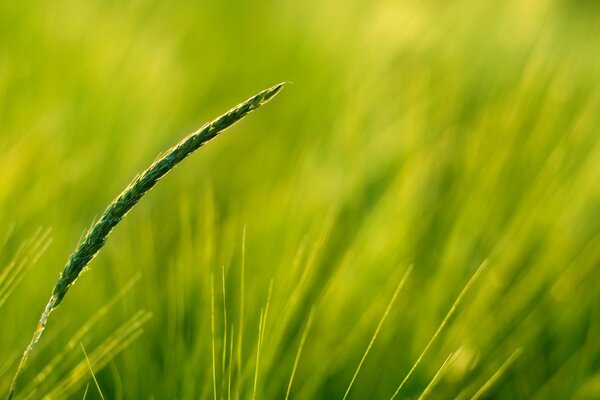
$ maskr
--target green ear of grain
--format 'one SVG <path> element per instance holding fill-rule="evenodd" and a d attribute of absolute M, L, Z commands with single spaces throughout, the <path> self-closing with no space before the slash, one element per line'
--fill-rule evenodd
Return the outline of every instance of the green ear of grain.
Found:
<path fill-rule="evenodd" d="M 45 328 L 50 313 L 59 305 L 70 288 L 85 268 L 102 247 L 111 231 L 147 192 L 165 175 L 190 154 L 215 137 L 221 132 L 264 104 L 276 95 L 283 88 L 284 82 L 262 91 L 186 137 L 180 142 L 169 150 L 133 180 L 127 188 L 114 200 L 110 203 L 96 224 L 89 230 L 70 257 L 55 286 L 50 299 L 41 317 L 31 340 L 22 357 L 12 383 L 8 396 L 9 400 L 13 397 L 17 380 L 33 348 L 40 338 Z"/>

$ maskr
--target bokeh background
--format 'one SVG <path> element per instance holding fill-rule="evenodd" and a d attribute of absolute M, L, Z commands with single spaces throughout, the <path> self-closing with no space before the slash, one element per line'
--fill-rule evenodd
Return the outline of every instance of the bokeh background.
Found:
<path fill-rule="evenodd" d="M 600 28 L 598 3 L 590 0 L 438 1 L 371 0 L 267 1 L 4 1 L 0 3 L 0 391 L 5 392 L 58 274 L 83 233 L 133 177 L 181 137 L 260 90 L 281 81 L 292 81 L 278 97 L 199 151 L 158 184 L 125 219 L 53 316 L 19 383 L 17 398 L 101 398 L 90 371 L 107 399 L 285 398 L 303 332 L 307 332 L 290 391 L 290 399 L 342 398 L 403 274 L 414 265 L 349 392 L 349 398 L 390 398 L 426 346 L 463 287 L 485 259 L 487 264 L 397 397 L 416 398 L 424 392 L 431 398 L 470 398 L 478 392 L 497 399 L 600 398 Z"/>

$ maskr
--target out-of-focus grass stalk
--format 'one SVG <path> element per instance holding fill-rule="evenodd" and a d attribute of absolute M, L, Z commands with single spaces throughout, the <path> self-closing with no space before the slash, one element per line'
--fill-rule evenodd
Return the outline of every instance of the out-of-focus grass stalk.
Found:
<path fill-rule="evenodd" d="M 343 396 L 343 400 L 347 399 L 350 392 L 358 374 L 376 339 L 400 291 L 404 285 L 413 268 L 413 265 L 410 265 L 400 281 L 393 294 L 386 308 L 384 313 L 381 318 L 373 335 L 364 353 L 347 388 Z"/>
<path fill-rule="evenodd" d="M 522 349 L 518 347 L 500 367 L 484 384 L 473 396 L 470 400 L 478 400 L 485 395 L 485 394 L 504 373 L 511 365 L 522 353 Z"/>
<path fill-rule="evenodd" d="M 393 400 L 397 397 L 400 391 L 403 387 L 422 360 L 423 358 L 449 321 L 456 311 L 459 305 L 466 294 L 488 263 L 487 259 L 483 261 L 475 272 L 467 282 L 459 294 L 444 318 L 431 338 L 419 356 L 390 399 Z"/>
<path fill-rule="evenodd" d="M 450 353 L 438 370 L 432 379 L 421 394 L 417 400 L 423 400 L 429 396 L 431 392 L 434 387 L 438 382 L 446 371 L 448 367 L 455 359 L 455 353 Z"/>
<path fill-rule="evenodd" d="M 141 174 L 137 176 L 123 192 L 112 202 L 108 206 L 97 223 L 92 226 L 70 257 L 55 286 L 48 302 L 35 330 L 31 341 L 24 352 L 9 390 L 8 399 L 12 399 L 18 378 L 24 367 L 31 352 L 43 333 L 50 313 L 60 304 L 71 286 L 81 274 L 92 259 L 104 245 L 108 236 L 112 230 L 146 193 L 165 175 L 190 154 L 215 137 L 221 132 L 264 104 L 276 95 L 282 89 L 284 82 L 262 91 L 196 131 L 185 138 L 159 158 Z"/>

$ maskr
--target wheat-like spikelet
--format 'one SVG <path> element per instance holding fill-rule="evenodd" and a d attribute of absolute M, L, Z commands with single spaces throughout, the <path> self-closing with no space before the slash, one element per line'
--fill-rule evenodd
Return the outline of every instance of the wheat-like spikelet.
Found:
<path fill-rule="evenodd" d="M 13 397 L 17 380 L 33 348 L 40 338 L 45 328 L 49 315 L 62 301 L 69 289 L 80 275 L 84 269 L 103 246 L 108 236 L 112 230 L 135 205 L 157 182 L 180 162 L 193 152 L 227 128 L 267 102 L 281 90 L 284 84 L 282 83 L 262 91 L 201 128 L 188 136 L 161 156 L 141 174 L 137 176 L 123 192 L 114 200 L 110 203 L 100 218 L 86 234 L 68 260 L 64 269 L 55 285 L 51 296 L 34 332 L 32 339 L 22 357 L 10 388 L 8 399 Z"/>

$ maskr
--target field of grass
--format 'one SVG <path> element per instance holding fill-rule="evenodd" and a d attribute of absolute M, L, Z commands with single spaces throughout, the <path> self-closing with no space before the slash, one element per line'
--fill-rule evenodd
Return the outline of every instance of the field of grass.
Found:
<path fill-rule="evenodd" d="M 513 0 L 496 4 L 471 0 L 443 1 L 202 1 L 0 1 L 0 396 L 7 394 L 17 366 L 62 269 L 85 232 L 132 179 L 181 138 L 261 90 L 283 81 L 291 81 L 277 97 L 182 162 L 132 209 L 52 315 L 17 384 L 15 399 L 272 399 L 387 399 L 391 398 L 600 399 L 600 39 L 599 6 L 591 0 Z"/>

